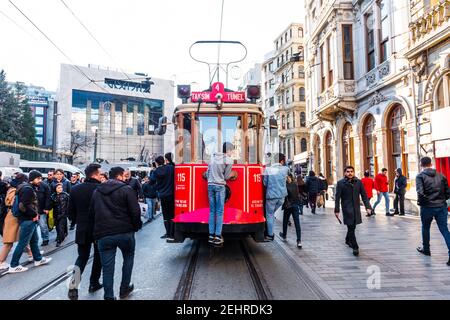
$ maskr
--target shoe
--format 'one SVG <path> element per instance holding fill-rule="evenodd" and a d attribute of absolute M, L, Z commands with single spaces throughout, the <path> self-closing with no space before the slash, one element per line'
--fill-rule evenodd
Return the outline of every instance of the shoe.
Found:
<path fill-rule="evenodd" d="M 174 238 L 172 237 L 167 237 L 166 240 L 167 243 L 175 243 L 176 242 Z"/>
<path fill-rule="evenodd" d="M 422 248 L 423 247 L 419 247 L 418 246 L 417 251 L 422 254 L 427 256 L 431 256 L 431 253 L 428 249 L 428 251 Z"/>
<path fill-rule="evenodd" d="M 399 212 L 394 212 L 393 215 L 399 215 Z"/>
<path fill-rule="evenodd" d="M 350 242 L 348 241 L 346 241 L 345 244 L 349 246 L 351 249 L 352 247 L 352 246 Z"/>
<path fill-rule="evenodd" d="M 279 235 L 284 243 L 285 241 L 286 243 L 287 239 L 286 236 L 282 233 L 284 232 L 280 232 Z"/>
<path fill-rule="evenodd" d="M 401 214 L 398 215 L 400 216 L 405 216 L 405 213 L 401 213 Z"/>
<path fill-rule="evenodd" d="M 35 267 L 38 267 L 49 263 L 52 259 L 51 257 L 43 257 L 42 260 L 38 261 L 35 261 L 34 264 Z"/>
<path fill-rule="evenodd" d="M 266 236 L 265 239 L 266 242 L 270 242 L 274 241 L 274 237 L 275 239 L 274 235 L 270 236 Z"/>
<path fill-rule="evenodd" d="M 359 254 L 359 249 L 353 249 L 353 254 L 354 256 L 358 256 Z"/>
<path fill-rule="evenodd" d="M 28 256 L 27 261 L 29 262 L 33 262 L 34 260 L 33 256 Z"/>
<path fill-rule="evenodd" d="M 42 242 L 41 246 L 44 246 L 42 247 L 47 246 L 48 246 L 49 242 L 49 240 L 46 240 Z"/>
<path fill-rule="evenodd" d="M 9 273 L 18 273 L 25 272 L 29 269 L 25 267 L 24 267 L 20 265 L 19 266 L 12 268 L 14 267 L 9 267 L 8 272 Z"/>
<path fill-rule="evenodd" d="M 55 246 L 58 247 L 62 246 L 61 245 L 61 242 L 57 242 Z"/>
<path fill-rule="evenodd" d="M 97 284 L 90 284 L 88 291 L 89 293 L 93 293 L 103 288 L 103 285 L 99 283 L 95 283 Z"/>
<path fill-rule="evenodd" d="M 69 300 L 78 300 L 78 289 L 70 289 L 69 288 L 68 295 Z"/>
<path fill-rule="evenodd" d="M 166 234 L 162 236 L 161 235 L 160 239 L 167 239 L 167 235 Z"/>
<path fill-rule="evenodd" d="M 394 214 L 386 213 L 386 216 L 390 217 L 394 216 Z"/>
<path fill-rule="evenodd" d="M 0 271 L 7 270 L 11 267 L 10 266 L 8 263 L 4 262 L 0 264 Z"/>
<path fill-rule="evenodd" d="M 223 245 L 224 241 L 222 237 L 220 236 L 216 236 L 214 240 L 213 244 L 218 246 Z"/>
<path fill-rule="evenodd" d="M 134 288 L 134 284 L 132 283 L 130 283 L 128 287 L 124 289 L 121 288 L 120 291 L 120 299 L 124 299 L 130 295 L 133 292 Z"/>
<path fill-rule="evenodd" d="M 108 300 L 117 300 L 117 298 L 116 297 L 110 298 L 105 297 L 104 299 L 105 301 Z"/>
<path fill-rule="evenodd" d="M 297 247 L 300 249 L 302 249 L 302 245 L 301 241 L 297 240 Z"/>
<path fill-rule="evenodd" d="M 209 235 L 209 240 L 207 241 L 211 244 L 215 243 L 214 242 L 214 238 L 215 239 L 214 235 Z"/>

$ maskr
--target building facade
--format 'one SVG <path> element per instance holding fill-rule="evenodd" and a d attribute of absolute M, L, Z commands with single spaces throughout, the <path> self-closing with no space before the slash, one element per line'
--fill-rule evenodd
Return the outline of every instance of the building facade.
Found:
<path fill-rule="evenodd" d="M 57 95 L 58 104 L 57 111 L 57 146 L 59 151 L 77 151 L 74 160 L 76 164 L 83 164 L 100 159 L 113 163 L 119 162 L 125 159 L 133 158 L 137 161 L 151 161 L 155 156 L 174 150 L 173 128 L 168 127 L 166 136 L 162 137 L 155 134 L 159 119 L 164 115 L 171 121 L 173 116 L 174 100 L 174 85 L 172 81 L 159 79 L 152 79 L 143 74 L 130 74 L 93 67 L 82 67 L 63 64 L 61 68 L 60 83 Z"/>
<path fill-rule="evenodd" d="M 396 168 L 402 168 L 408 179 L 407 210 L 417 212 L 415 185 L 414 179 L 418 171 L 416 116 L 413 93 L 411 89 L 411 71 L 405 55 L 409 47 L 409 12 L 410 4 L 408 0 L 326 0 L 306 2 L 308 32 L 307 37 L 307 100 L 312 154 L 310 167 L 317 172 L 323 172 L 332 186 L 343 176 L 345 166 L 350 165 L 354 166 L 359 177 L 367 170 L 373 175 L 387 167 L 389 173 L 390 189 L 392 191 Z"/>
<path fill-rule="evenodd" d="M 297 155 L 308 153 L 309 139 L 309 133 L 306 123 L 306 97 L 305 82 L 304 59 L 304 29 L 302 24 L 292 23 L 277 38 L 274 42 L 275 46 L 275 56 L 273 60 L 275 80 L 275 102 L 274 113 L 279 125 L 279 151 L 285 155 L 289 162 L 293 162 Z M 295 163 L 299 166 L 306 163 L 306 157 L 303 162 Z"/>
<path fill-rule="evenodd" d="M 450 6 L 450 0 L 431 1 L 417 0 L 410 3 L 410 12 L 411 22 L 409 26 L 410 36 L 410 49 L 406 54 L 413 71 L 413 91 L 416 101 L 417 109 L 419 152 L 419 156 L 429 156 L 435 159 L 436 168 L 450 178 L 450 131 L 447 126 L 450 118 Z"/>

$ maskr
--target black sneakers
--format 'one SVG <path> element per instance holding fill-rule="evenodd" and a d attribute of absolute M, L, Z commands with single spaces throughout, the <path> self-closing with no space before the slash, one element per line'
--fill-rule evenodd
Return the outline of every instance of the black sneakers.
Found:
<path fill-rule="evenodd" d="M 431 252 L 429 250 L 425 250 L 423 247 L 419 247 L 418 246 L 417 251 L 420 253 L 427 256 L 431 256 Z"/>
<path fill-rule="evenodd" d="M 99 283 L 95 283 L 97 284 L 90 284 L 89 289 L 89 293 L 93 293 L 103 288 L 103 285 Z"/>
<path fill-rule="evenodd" d="M 121 287 L 120 292 L 120 299 L 125 299 L 127 297 L 133 292 L 134 288 L 134 284 L 132 283 L 130 283 L 128 287 L 123 289 Z"/>
<path fill-rule="evenodd" d="M 353 249 L 353 255 L 355 256 L 359 256 L 359 249 Z"/>
<path fill-rule="evenodd" d="M 42 242 L 41 246 L 44 246 L 42 247 L 47 246 L 48 246 L 49 242 L 49 240 L 46 240 Z"/>
<path fill-rule="evenodd" d="M 285 241 L 283 242 L 287 241 L 286 235 L 283 234 L 283 232 L 280 232 L 279 235 L 281 237 L 282 241 Z"/>
<path fill-rule="evenodd" d="M 270 236 L 267 235 L 265 238 L 265 241 L 268 242 L 274 241 L 275 237 L 274 235 Z"/>
<path fill-rule="evenodd" d="M 219 246 L 223 245 L 224 241 L 222 237 L 216 236 L 214 239 L 213 244 Z"/>

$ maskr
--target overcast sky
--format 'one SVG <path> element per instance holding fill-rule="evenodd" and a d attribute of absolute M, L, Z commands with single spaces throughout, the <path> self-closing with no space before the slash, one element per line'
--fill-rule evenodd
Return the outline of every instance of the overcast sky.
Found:
<path fill-rule="evenodd" d="M 56 90 L 58 85 L 60 63 L 72 63 L 85 66 L 93 64 L 122 69 L 128 72 L 144 72 L 155 78 L 172 79 L 178 84 L 198 82 L 194 89 L 203 89 L 208 80 L 207 67 L 192 61 L 189 55 L 189 46 L 197 40 L 215 40 L 219 38 L 221 6 L 223 0 L 64 0 L 106 49 L 108 54 L 101 49 L 59 0 L 11 0 L 68 55 L 70 61 L 60 53 L 6 0 L 0 0 L 0 69 L 6 70 L 8 81 L 21 81 L 45 87 L 50 90 Z M 242 42 L 248 47 L 248 57 L 241 65 L 243 75 L 253 63 L 262 62 L 265 53 L 274 49 L 273 40 L 292 22 L 302 22 L 304 17 L 303 2 L 298 0 L 225 0 L 223 32 L 223 40 L 237 40 Z M 239 81 L 231 84 L 231 89 L 235 89 Z"/>

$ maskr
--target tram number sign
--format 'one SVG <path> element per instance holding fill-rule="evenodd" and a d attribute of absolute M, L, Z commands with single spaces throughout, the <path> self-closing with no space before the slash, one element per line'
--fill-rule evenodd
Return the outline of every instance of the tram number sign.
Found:
<path fill-rule="evenodd" d="M 193 92 L 191 97 L 191 101 L 195 103 L 196 102 L 200 102 L 211 103 L 218 102 L 218 97 L 217 99 L 218 94 L 222 94 L 222 102 L 227 103 L 242 103 L 246 102 L 246 97 L 245 92 L 225 92 L 225 88 L 223 83 L 217 82 L 212 85 L 212 91 L 198 92 Z"/>

